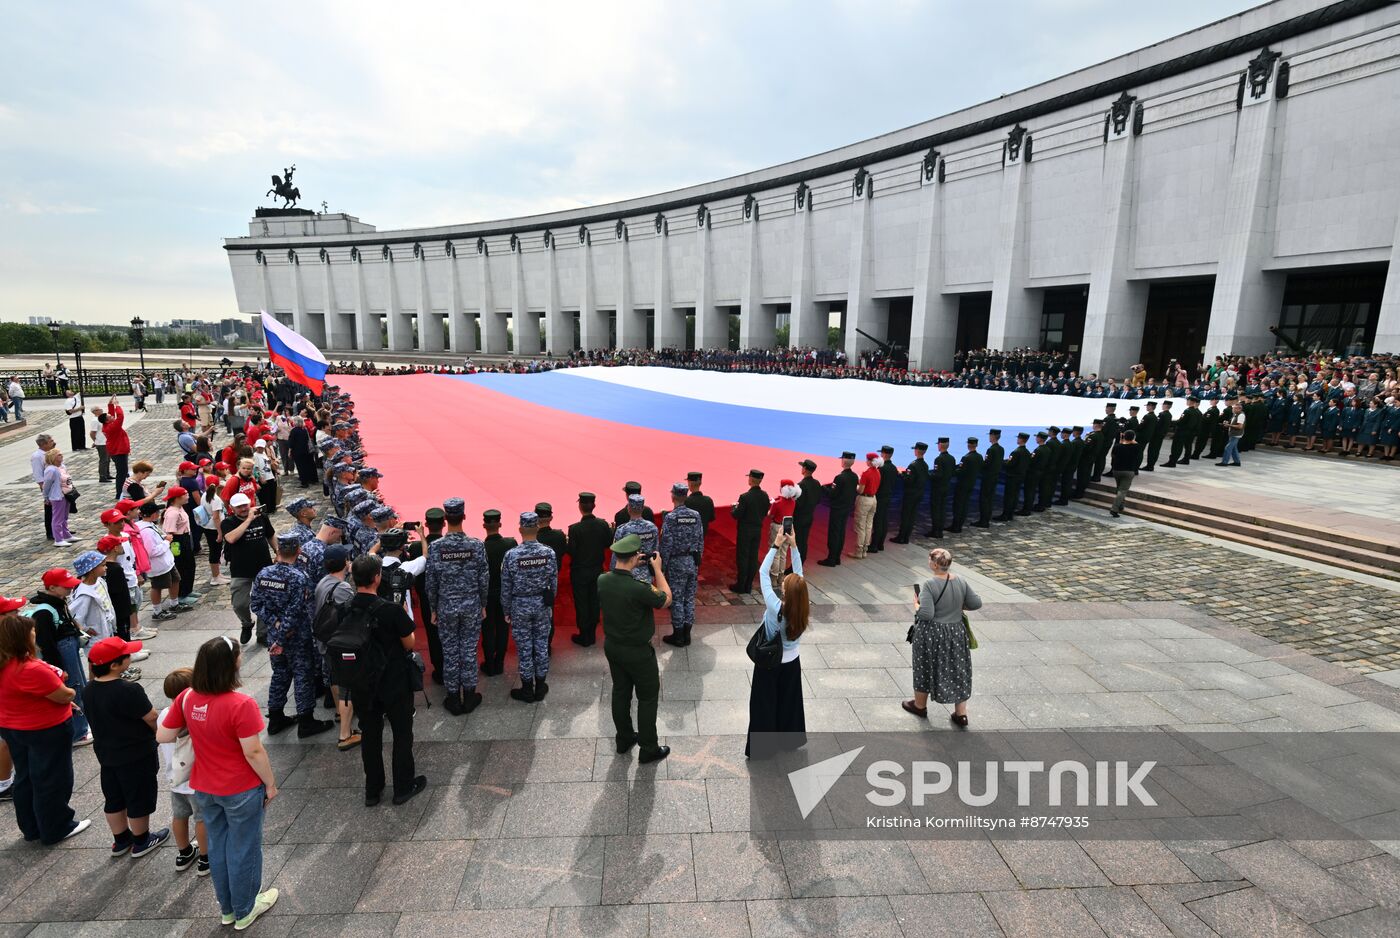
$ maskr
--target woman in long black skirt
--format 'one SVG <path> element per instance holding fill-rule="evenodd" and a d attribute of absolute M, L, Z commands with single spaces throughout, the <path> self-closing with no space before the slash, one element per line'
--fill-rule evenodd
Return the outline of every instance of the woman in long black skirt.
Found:
<path fill-rule="evenodd" d="M 801 747 L 806 741 L 800 658 L 800 638 L 807 627 L 809 619 L 808 589 L 802 573 L 802 560 L 796 548 L 794 534 L 783 534 L 776 539 L 760 569 L 771 570 L 777 551 L 791 548 L 792 572 L 782 579 L 782 596 L 776 593 L 768 576 L 759 577 L 765 601 L 763 625 L 769 638 L 782 632 L 783 657 L 778 668 L 754 668 L 749 708 L 750 718 L 745 755 L 754 758 L 765 758 L 779 751 Z"/>

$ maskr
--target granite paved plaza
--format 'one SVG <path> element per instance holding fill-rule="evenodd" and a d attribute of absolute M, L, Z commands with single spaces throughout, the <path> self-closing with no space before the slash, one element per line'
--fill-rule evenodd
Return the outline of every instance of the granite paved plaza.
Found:
<path fill-rule="evenodd" d="M 748 770 L 742 755 L 751 667 L 742 648 L 755 622 L 752 606 L 704 606 L 689 649 L 657 645 L 663 673 L 660 725 L 672 758 L 649 768 L 612 752 L 606 668 L 600 651 L 557 640 L 548 701 L 525 706 L 506 697 L 515 674 L 482 680 L 486 703 L 465 719 L 446 715 L 436 687 L 416 717 L 417 758 L 430 790 L 405 806 L 364 809 L 359 756 L 337 752 L 329 734 L 303 744 L 285 733 L 268 741 L 282 791 L 267 815 L 265 883 L 281 889 L 282 899 L 252 935 L 1010 935 L 1395 935 L 1400 893 L 1400 815 L 1358 796 L 1320 807 L 1307 839 L 1290 838 L 1281 800 L 1243 808 L 1250 826 L 1225 838 L 1206 826 L 1198 840 L 985 837 L 956 840 L 828 841 L 750 834 Z M 1370 620 L 1371 632 L 1392 643 L 1396 594 L 1341 577 L 1305 584 L 1296 567 L 1210 547 L 1147 526 L 1117 527 L 1058 511 L 1023 524 L 948 540 L 989 603 L 973 617 L 982 647 L 974 653 L 973 731 L 1074 727 L 1400 732 L 1400 691 L 1360 669 L 1326 660 L 1332 648 L 1318 623 L 1275 621 L 1292 606 L 1352 603 L 1351 641 L 1365 641 L 1367 608 L 1391 610 Z M 0 821 L 0 935 L 200 935 L 221 933 L 208 880 L 175 873 L 169 848 L 140 861 L 109 859 L 94 757 L 79 750 L 74 806 L 95 828 L 55 849 L 24 844 L 7 810 Z M 813 731 L 951 733 L 941 707 L 923 724 L 898 709 L 911 690 L 905 597 L 924 553 L 913 546 L 833 570 L 813 567 L 814 619 L 802 652 L 808 727 Z M 236 629 L 225 589 L 213 589 L 198 609 L 165 626 L 142 667 L 149 696 L 161 706 L 160 678 L 209 637 Z M 39 571 L 67 555 L 35 545 L 34 500 L 21 484 L 0 489 L 0 521 L 9 535 L 0 591 L 31 590 Z M 1306 780 L 1323 791 L 1361 784 L 1394 799 L 1394 777 L 1355 778 L 1339 763 Z M 256 648 L 245 659 L 245 691 L 266 698 L 268 657 Z M 136 424 L 137 450 L 162 420 Z M 0 468 L 9 467 L 15 444 L 0 445 Z M 98 492 L 79 460 L 79 485 Z"/>

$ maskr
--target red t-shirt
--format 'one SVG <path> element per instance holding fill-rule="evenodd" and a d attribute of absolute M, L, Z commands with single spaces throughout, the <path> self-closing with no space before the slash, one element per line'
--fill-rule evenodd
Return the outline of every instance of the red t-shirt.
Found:
<path fill-rule="evenodd" d="M 258 502 L 257 494 L 259 485 L 254 479 L 244 479 L 235 473 L 223 484 L 220 495 L 226 506 L 234 494 L 241 493 L 246 495 L 254 505 Z"/>
<path fill-rule="evenodd" d="M 859 479 L 860 487 L 859 494 L 866 495 L 875 495 L 878 491 L 880 484 L 881 478 L 879 470 L 873 467 L 868 466 L 861 474 Z"/>
<path fill-rule="evenodd" d="M 59 704 L 47 699 L 47 695 L 65 686 L 62 670 L 38 658 L 12 659 L 0 673 L 0 727 L 16 730 L 39 730 L 51 728 L 67 720 L 73 711 L 70 703 Z"/>
<path fill-rule="evenodd" d="M 265 726 L 259 705 L 254 698 L 236 691 L 215 695 L 205 695 L 190 689 L 178 696 L 166 716 L 162 726 L 173 729 L 188 727 L 195 754 L 190 783 L 194 790 L 217 796 L 237 795 L 262 783 L 247 761 L 240 740 L 258 735 Z"/>
<path fill-rule="evenodd" d="M 771 523 L 780 524 L 785 517 L 793 516 L 795 508 L 795 499 L 779 495 L 772 503 L 768 515 L 768 519 Z"/>
<path fill-rule="evenodd" d="M 108 409 L 109 419 L 102 427 L 102 432 L 106 440 L 106 446 L 108 454 L 113 456 L 130 454 L 130 443 L 129 436 L 124 427 L 124 412 L 120 406 L 110 403 Z"/>

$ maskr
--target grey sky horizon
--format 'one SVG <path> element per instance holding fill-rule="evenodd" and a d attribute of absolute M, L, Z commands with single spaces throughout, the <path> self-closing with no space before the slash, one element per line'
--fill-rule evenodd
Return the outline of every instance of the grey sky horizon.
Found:
<path fill-rule="evenodd" d="M 538 2 L 486 7 L 439 3 L 244 3 L 234 8 L 158 2 L 39 4 L 0 0 L 7 28 L 0 46 L 0 320 L 25 322 L 30 315 L 100 324 L 238 315 L 221 239 L 242 234 L 275 174 L 294 162 L 304 207 L 348 212 L 382 229 L 454 224 L 599 204 L 695 184 L 819 153 L 946 114 L 1155 43 L 1259 4 L 1234 0 L 1180 0 L 1172 4 L 1124 4 L 1101 0 L 1025 0 L 976 6 L 951 0 L 678 3 Z"/>

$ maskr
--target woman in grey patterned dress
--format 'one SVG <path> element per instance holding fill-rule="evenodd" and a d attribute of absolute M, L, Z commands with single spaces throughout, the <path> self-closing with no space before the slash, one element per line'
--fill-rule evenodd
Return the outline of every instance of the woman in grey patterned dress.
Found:
<path fill-rule="evenodd" d="M 912 660 L 915 692 L 914 698 L 901 703 L 904 710 L 920 718 L 927 719 L 927 703 L 930 695 L 936 702 L 955 705 L 949 720 L 961 728 L 968 725 L 967 702 L 971 694 L 972 681 L 970 649 L 961 617 L 963 610 L 976 610 L 982 606 L 982 600 L 967 581 L 949 573 L 953 557 L 949 551 L 938 547 L 929 553 L 929 565 L 933 575 L 921 584 L 916 602 Z"/>

